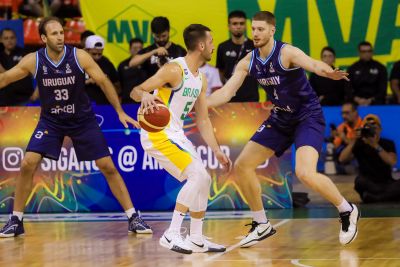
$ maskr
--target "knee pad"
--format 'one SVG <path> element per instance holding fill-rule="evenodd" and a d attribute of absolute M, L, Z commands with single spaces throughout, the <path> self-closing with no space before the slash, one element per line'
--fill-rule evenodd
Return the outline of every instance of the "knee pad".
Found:
<path fill-rule="evenodd" d="M 186 206 L 192 211 L 203 211 L 207 209 L 208 196 L 210 188 L 211 182 L 211 178 L 210 176 L 204 167 L 200 162 L 195 161 L 188 166 L 185 170 L 183 174 L 187 181 L 180 191 L 177 198 L 177 202 Z"/>

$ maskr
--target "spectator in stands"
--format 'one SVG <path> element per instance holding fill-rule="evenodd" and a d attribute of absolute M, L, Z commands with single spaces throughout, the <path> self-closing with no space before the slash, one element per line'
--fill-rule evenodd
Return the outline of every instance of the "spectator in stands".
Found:
<path fill-rule="evenodd" d="M 0 72 L 10 69 L 19 63 L 19 62 L 25 54 L 24 50 L 17 46 L 17 40 L 16 33 L 11 28 L 5 28 L 0 31 L 0 38 L 4 46 L 4 50 L 0 52 Z M 28 77 L 11 84 L 0 91 L 0 106 L 12 106 L 23 105 L 29 102 L 31 96 L 33 92 L 33 88 L 32 79 Z"/>
<path fill-rule="evenodd" d="M 63 19 L 68 18 L 72 18 L 78 17 L 82 17 L 79 4 L 79 0 L 49 0 L 51 13 L 52 15 Z"/>
<path fill-rule="evenodd" d="M 207 89 L 206 94 L 207 96 L 211 94 L 214 91 L 222 87 L 223 84 L 222 83 L 220 77 L 219 70 L 216 68 L 207 63 L 204 64 L 204 65 L 199 68 L 199 71 L 205 75 L 207 79 Z"/>
<path fill-rule="evenodd" d="M 149 77 L 153 76 L 162 65 L 171 60 L 175 58 L 185 56 L 187 51 L 181 46 L 173 43 L 169 40 L 170 29 L 170 25 L 169 20 L 165 17 L 155 17 L 151 23 L 151 29 L 154 40 L 155 43 L 151 45 L 140 51 L 139 51 L 138 55 L 132 58 L 129 64 L 130 67 L 136 67 L 142 64 L 142 70 L 146 71 L 146 76 Z"/>
<path fill-rule="evenodd" d="M 319 98 L 321 105 L 326 106 L 337 106 L 341 105 L 346 101 L 350 99 L 351 89 L 350 82 L 343 79 L 341 80 L 334 80 L 319 76 L 314 73 L 311 73 L 309 80 L 312 86 L 316 92 Z M 334 49 L 330 47 L 324 47 L 321 52 L 321 60 L 330 66 L 335 70 L 335 63 L 336 55 Z"/>
<path fill-rule="evenodd" d="M 363 120 L 363 127 L 358 130 L 355 138 L 351 139 L 349 143 L 341 153 L 339 159 L 342 163 L 350 160 L 354 157 L 357 161 L 359 165 L 359 173 L 355 180 L 355 189 L 359 194 L 363 202 L 379 202 L 400 200 L 400 181 L 395 181 L 392 176 L 392 167 L 396 165 L 397 159 L 396 151 L 394 142 L 380 137 L 382 129 L 381 123 L 379 117 L 370 113 Z"/>
<path fill-rule="evenodd" d="M 92 36 L 90 35 L 95 35 L 95 33 L 89 30 L 85 30 L 85 31 L 81 33 L 80 40 L 81 49 L 82 48 L 84 49 L 85 48 L 85 44 L 87 37 Z"/>
<path fill-rule="evenodd" d="M 117 91 L 120 87 L 119 84 L 117 71 L 111 62 L 103 54 L 105 43 L 103 38 L 96 35 L 88 36 L 85 43 L 85 49 L 92 57 L 114 85 Z M 86 83 L 86 91 L 90 99 L 98 105 L 110 104 L 101 88 L 95 83 L 93 79 L 87 76 Z"/>
<path fill-rule="evenodd" d="M 235 67 L 241 59 L 254 49 L 253 41 L 247 38 L 245 34 L 246 30 L 246 15 L 242 10 L 231 11 L 228 17 L 228 27 L 231 36 L 229 40 L 219 44 L 217 51 L 217 57 L 216 66 L 219 70 L 221 80 L 224 84 L 232 75 Z M 238 90 L 235 96 L 229 102 L 255 102 L 259 100 L 258 83 L 254 78 L 247 76 L 241 87 Z"/>
<path fill-rule="evenodd" d="M 387 89 L 387 68 L 377 61 L 373 60 L 373 46 L 368 42 L 363 41 L 358 45 L 359 55 L 360 59 L 348 68 L 349 77 L 352 85 L 354 101 L 359 105 L 364 106 L 385 104 L 386 93 Z"/>
<path fill-rule="evenodd" d="M 390 103 L 393 104 L 400 104 L 400 61 L 397 61 L 394 65 L 391 72 L 390 77 L 390 86 L 393 94 L 391 100 L 390 98 Z"/>
<path fill-rule="evenodd" d="M 333 142 L 335 146 L 335 148 L 339 148 L 340 146 L 344 146 L 348 145 L 350 141 L 356 137 L 356 129 L 360 128 L 362 124 L 362 120 L 358 113 L 357 104 L 350 101 L 343 104 L 341 114 L 343 119 L 343 123 L 341 123 L 333 133 L 334 138 Z"/>
<path fill-rule="evenodd" d="M 132 58 L 136 56 L 139 51 L 143 49 L 143 42 L 140 38 L 135 38 L 130 40 L 130 57 L 123 61 L 119 64 L 118 69 L 119 79 L 121 87 L 121 98 L 123 104 L 128 103 L 135 103 L 130 96 L 130 92 L 132 91 L 133 87 L 145 81 L 146 77 L 145 72 L 141 69 L 141 65 L 134 68 L 129 67 L 129 63 Z"/>
<path fill-rule="evenodd" d="M 42 1 L 40 0 L 24 0 L 20 6 L 19 9 L 19 13 L 26 16 L 35 17 L 42 17 L 44 13 L 43 12 Z"/>

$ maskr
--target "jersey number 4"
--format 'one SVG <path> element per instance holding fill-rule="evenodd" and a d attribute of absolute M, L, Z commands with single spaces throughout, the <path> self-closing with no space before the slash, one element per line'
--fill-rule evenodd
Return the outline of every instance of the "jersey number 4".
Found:
<path fill-rule="evenodd" d="M 68 90 L 66 89 L 56 89 L 58 90 L 54 90 L 55 96 L 55 100 L 59 101 L 62 100 L 67 100 L 69 99 Z"/>

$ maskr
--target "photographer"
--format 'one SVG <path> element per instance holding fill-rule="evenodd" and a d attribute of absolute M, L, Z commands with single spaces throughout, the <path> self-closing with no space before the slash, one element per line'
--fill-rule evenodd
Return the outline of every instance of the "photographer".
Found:
<path fill-rule="evenodd" d="M 400 200 L 400 181 L 395 181 L 392 177 L 392 167 L 397 163 L 397 157 L 394 142 L 380 137 L 382 129 L 380 120 L 376 115 L 370 114 L 364 118 L 362 128 L 357 129 L 355 138 L 351 139 L 348 145 L 344 148 L 339 157 L 339 162 L 348 162 L 354 158 L 358 161 L 359 167 L 359 173 L 355 181 L 355 189 L 360 195 L 363 202 L 378 202 Z"/>

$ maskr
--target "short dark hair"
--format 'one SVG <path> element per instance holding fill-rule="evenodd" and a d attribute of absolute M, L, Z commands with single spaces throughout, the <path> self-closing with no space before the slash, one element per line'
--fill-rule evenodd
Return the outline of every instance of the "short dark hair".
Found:
<path fill-rule="evenodd" d="M 233 18 L 242 18 L 247 19 L 245 12 L 241 10 L 233 10 L 235 11 L 231 11 L 228 16 L 228 23 L 230 19 Z"/>
<path fill-rule="evenodd" d="M 276 20 L 274 14 L 268 11 L 259 11 L 253 16 L 252 20 L 259 21 L 265 21 L 265 22 L 274 26 L 276 26 Z"/>
<path fill-rule="evenodd" d="M 16 34 L 15 30 L 12 29 L 7 27 L 8 28 L 2 28 L 4 29 L 0 30 L 0 38 L 2 36 L 5 31 L 10 31 L 14 33 L 15 36 Z"/>
<path fill-rule="evenodd" d="M 159 34 L 170 30 L 170 25 L 169 21 L 166 17 L 158 16 L 160 17 L 155 17 L 151 22 L 151 29 L 152 33 L 157 34 Z"/>
<path fill-rule="evenodd" d="M 85 39 L 90 36 L 91 36 L 96 34 L 94 32 L 89 30 L 85 30 L 85 31 L 81 33 L 80 38 L 81 41 Z"/>
<path fill-rule="evenodd" d="M 184 41 L 187 49 L 191 51 L 195 50 L 196 46 L 200 40 L 206 37 L 206 32 L 208 31 L 212 31 L 208 27 L 201 24 L 190 24 L 189 26 L 184 29 L 183 35 Z"/>
<path fill-rule="evenodd" d="M 349 100 L 347 101 L 345 101 L 342 106 L 346 105 L 350 105 L 352 106 L 352 110 L 355 111 L 357 111 L 358 107 L 358 105 L 355 101 Z"/>
<path fill-rule="evenodd" d="M 143 46 L 143 40 L 139 38 L 132 38 L 129 43 L 130 48 L 131 47 L 133 43 L 141 43 Z"/>
<path fill-rule="evenodd" d="M 323 48 L 322 47 L 321 54 L 322 56 L 323 52 L 327 51 L 331 52 L 336 58 L 336 55 L 335 50 L 331 47 L 327 46 Z"/>
<path fill-rule="evenodd" d="M 361 46 L 370 46 L 372 49 L 372 44 L 370 42 L 366 41 L 363 41 L 359 43 L 358 46 L 358 50 L 360 50 Z"/>
<path fill-rule="evenodd" d="M 62 21 L 57 17 L 49 16 L 51 17 L 46 17 L 41 20 L 39 24 L 39 35 L 47 35 L 46 30 L 46 28 L 45 30 L 47 24 L 53 21 L 60 23 L 60 25 L 63 25 Z"/>

